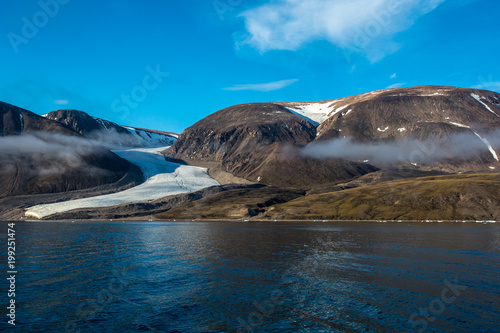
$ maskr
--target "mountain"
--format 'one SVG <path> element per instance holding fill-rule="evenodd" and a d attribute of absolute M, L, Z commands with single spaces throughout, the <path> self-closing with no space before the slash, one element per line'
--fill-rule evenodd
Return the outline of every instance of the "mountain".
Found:
<path fill-rule="evenodd" d="M 163 153 L 169 158 L 184 161 L 189 164 L 219 168 L 235 176 L 252 181 L 281 187 L 298 186 L 306 187 L 320 183 L 347 180 L 377 170 L 377 168 L 362 162 L 335 160 L 324 161 L 299 157 L 287 150 L 303 147 L 316 139 L 316 127 L 306 120 L 293 114 L 283 106 L 270 103 L 236 105 L 219 111 L 203 119 L 184 131 L 173 146 Z"/>
<path fill-rule="evenodd" d="M 492 147 L 492 140 L 496 141 L 500 127 L 500 94 L 483 90 L 436 86 L 424 86 L 411 88 L 389 89 L 328 101 L 307 103 L 281 103 L 290 111 L 315 123 L 317 127 L 317 135 L 315 142 L 348 137 L 359 143 L 374 143 L 415 140 L 443 147 L 449 151 L 461 150 L 464 143 L 456 139 L 464 138 L 471 150 L 478 150 L 468 155 L 450 156 L 445 163 L 420 163 L 419 168 L 429 170 L 437 167 L 443 170 L 455 172 L 462 171 L 486 171 L 491 164 L 499 161 L 497 152 L 500 147 Z M 429 154 L 423 151 L 415 153 L 416 155 Z"/>
<path fill-rule="evenodd" d="M 108 141 L 113 139 L 119 144 L 123 146 L 137 146 L 172 145 L 176 139 L 177 135 L 173 133 L 146 129 L 122 126 L 110 121 L 104 119 L 93 117 L 82 111 L 67 109 L 60 109 L 42 116 L 58 122 L 67 126 L 85 137 L 94 139 L 103 137 Z"/>
<path fill-rule="evenodd" d="M 161 153 L 170 161 L 209 168 L 208 173 L 222 185 L 183 195 L 172 195 L 147 203 L 133 203 L 107 208 L 87 207 L 59 214 L 57 218 L 86 218 L 233 219 L 388 219 L 469 219 L 492 220 L 500 218 L 500 198 L 497 194 L 500 145 L 500 95 L 490 91 L 438 86 L 425 86 L 409 88 L 387 89 L 339 99 L 315 102 L 250 103 L 232 106 L 211 114 L 185 130 L 178 138 L 172 133 L 122 126 L 75 110 L 57 110 L 42 117 L 7 104 L 2 104 L 2 143 L 0 147 L 0 217 L 19 218 L 30 207 L 43 203 L 50 203 L 120 191 L 143 182 L 141 170 L 109 151 L 112 147 L 176 143 Z"/>
<path fill-rule="evenodd" d="M 196 165 L 208 165 L 248 180 L 281 187 L 299 186 L 311 188 L 319 184 L 344 181 L 384 168 L 409 167 L 418 170 L 437 170 L 447 172 L 490 171 L 498 167 L 498 131 L 500 127 L 500 94 L 482 90 L 435 86 L 424 86 L 411 88 L 389 89 L 329 101 L 313 102 L 242 104 L 230 107 L 209 115 L 184 131 L 174 145 L 164 153 L 167 157 Z M 331 148 L 317 144 L 348 138 L 355 145 L 347 146 L 346 150 L 364 145 L 365 150 L 386 146 L 385 154 L 394 155 L 393 147 L 408 152 L 407 160 L 399 162 L 370 161 L 369 156 L 345 157 L 339 152 L 343 147 Z M 310 149 L 315 149 L 314 157 L 302 153 Z"/>
<path fill-rule="evenodd" d="M 297 115 L 306 118 L 317 125 L 318 136 L 315 140 L 322 140 L 347 136 L 353 137 L 357 141 L 371 141 L 380 139 L 425 138 L 436 133 L 438 128 L 447 129 L 459 133 L 465 128 L 482 134 L 500 128 L 500 94 L 490 91 L 438 86 L 423 86 L 410 88 L 386 89 L 329 101 L 302 103 L 279 103 Z"/>
<path fill-rule="evenodd" d="M 0 101 L 0 137 L 5 136 L 26 134 L 40 132 L 48 132 L 71 136 L 76 136 L 77 134 L 68 127 L 55 121 L 41 117 L 34 113 L 24 109 Z"/>
<path fill-rule="evenodd" d="M 10 196 L 31 194 L 56 193 L 85 189 L 117 182 L 123 179 L 128 179 L 132 184 L 142 180 L 142 174 L 138 169 L 104 147 L 97 147 L 67 125 L 44 117 L 39 116 L 32 112 L 9 104 L 0 102 L 0 198 Z M 122 182 L 121 186 L 127 185 Z"/>

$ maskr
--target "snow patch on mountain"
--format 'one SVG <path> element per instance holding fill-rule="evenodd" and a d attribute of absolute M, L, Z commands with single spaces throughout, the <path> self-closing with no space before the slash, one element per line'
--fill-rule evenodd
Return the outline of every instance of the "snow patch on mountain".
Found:
<path fill-rule="evenodd" d="M 289 103 L 294 106 L 287 106 L 286 109 L 296 115 L 299 116 L 308 121 L 315 126 L 317 126 L 329 118 L 335 105 L 331 102 L 327 102 L 325 103 Z M 341 111 L 337 109 L 336 112 Z M 342 109 L 348 106 L 346 106 L 341 108 Z"/>
<path fill-rule="evenodd" d="M 487 139 L 482 137 L 478 134 L 475 131 L 474 133 L 488 148 L 490 152 L 496 161 L 499 161 L 498 155 L 497 154 Z"/>
<path fill-rule="evenodd" d="M 121 127 L 125 128 L 130 133 L 140 142 L 142 146 L 149 146 L 149 147 L 161 145 L 166 145 L 171 146 L 175 142 L 176 138 L 173 136 L 155 133 L 135 128 L 123 126 Z"/>
<path fill-rule="evenodd" d="M 451 124 L 458 127 L 466 128 L 470 128 L 470 126 L 464 125 L 459 123 L 453 122 L 448 122 Z"/>
<path fill-rule="evenodd" d="M 93 119 L 97 121 L 104 129 L 109 130 L 109 124 L 110 126 L 109 122 L 106 121 L 100 118 L 93 117 Z"/>
<path fill-rule="evenodd" d="M 161 152 L 170 147 L 158 147 L 154 148 L 138 148 L 118 150 L 114 151 L 117 155 L 140 167 L 145 177 L 145 182 L 140 185 L 121 192 L 93 197 L 49 204 L 38 205 L 30 208 L 26 211 L 25 216 L 40 219 L 55 214 L 70 211 L 75 209 L 109 207 L 122 204 L 139 203 L 143 203 L 169 196 L 178 194 L 194 192 L 208 187 L 221 185 L 208 175 L 208 170 L 204 168 L 183 165 L 167 162 Z"/>
<path fill-rule="evenodd" d="M 416 96 L 425 97 L 441 96 L 446 96 L 448 95 L 441 93 L 437 92 L 433 94 L 419 94 Z"/>
<path fill-rule="evenodd" d="M 498 117 L 500 117 L 500 116 L 493 111 L 487 104 L 482 101 L 482 99 L 486 99 L 485 98 L 476 94 L 472 93 L 471 92 L 471 96 L 477 101 L 482 104 L 485 108 Z"/>

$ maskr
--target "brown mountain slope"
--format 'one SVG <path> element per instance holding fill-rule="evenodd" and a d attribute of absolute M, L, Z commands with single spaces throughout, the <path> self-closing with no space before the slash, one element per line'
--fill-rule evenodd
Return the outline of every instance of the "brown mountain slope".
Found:
<path fill-rule="evenodd" d="M 449 172 L 485 172 L 500 168 L 498 138 L 500 127 L 500 94 L 482 90 L 435 86 L 383 90 L 329 101 L 296 103 L 267 103 L 238 105 L 221 110 L 203 119 L 184 131 L 172 148 L 163 153 L 168 157 L 183 160 L 191 164 L 197 164 L 221 169 L 241 178 L 274 186 L 311 188 L 317 185 L 348 180 L 382 168 L 413 168 L 419 170 Z M 351 153 L 351 145 L 345 148 L 322 146 L 316 149 L 316 143 L 348 138 L 357 144 L 382 145 L 403 143 L 404 158 L 388 160 L 381 154 L 375 159 L 362 153 L 355 156 L 338 154 L 344 149 Z M 315 149 L 315 154 L 303 155 L 302 146 Z M 390 155 L 400 154 L 389 146 L 383 153 Z"/>
<path fill-rule="evenodd" d="M 168 158 L 180 159 L 190 164 L 199 165 L 214 162 L 222 169 L 238 177 L 275 186 L 294 186 L 309 187 L 319 183 L 347 180 L 357 176 L 365 174 L 377 169 L 369 165 L 361 163 L 336 160 L 322 161 L 298 157 L 293 151 L 295 147 L 302 147 L 316 139 L 316 129 L 311 123 L 295 115 L 282 106 L 270 103 L 238 105 L 221 110 L 203 119 L 184 131 L 174 145 L 164 153 Z"/>
<path fill-rule="evenodd" d="M 500 128 L 500 94 L 490 91 L 438 86 L 422 86 L 420 87 L 391 89 L 381 90 L 335 100 L 319 102 L 331 110 L 328 118 L 318 126 L 318 140 L 347 136 L 353 137 L 358 141 L 373 141 L 377 139 L 407 138 L 414 136 L 420 137 L 429 135 L 433 130 L 422 128 L 426 123 L 441 124 L 447 124 L 453 127 L 463 128 L 468 125 L 473 131 L 486 132 Z M 283 106 L 292 108 L 298 103 L 282 103 Z M 423 132 L 415 135 L 415 131 Z"/>

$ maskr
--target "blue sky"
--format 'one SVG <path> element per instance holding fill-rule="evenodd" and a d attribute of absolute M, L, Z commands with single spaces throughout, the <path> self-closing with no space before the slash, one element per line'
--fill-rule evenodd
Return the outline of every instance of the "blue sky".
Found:
<path fill-rule="evenodd" d="M 256 1 L 244 0 L 138 1 L 21 0 L 4 2 L 0 13 L 1 27 L 0 50 L 0 100 L 25 108 L 39 114 L 62 108 L 73 108 L 125 125 L 180 132 L 208 114 L 234 104 L 255 102 L 328 100 L 389 87 L 404 87 L 431 84 L 481 88 L 500 92 L 500 50 L 498 20 L 500 2 L 492 0 L 279 0 Z"/>

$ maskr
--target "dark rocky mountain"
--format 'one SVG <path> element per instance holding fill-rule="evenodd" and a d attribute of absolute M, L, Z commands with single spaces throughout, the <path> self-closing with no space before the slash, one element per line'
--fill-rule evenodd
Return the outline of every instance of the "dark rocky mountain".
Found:
<path fill-rule="evenodd" d="M 58 122 L 67 126 L 85 137 L 95 139 L 106 139 L 124 146 L 137 146 L 160 145 L 171 145 L 176 139 L 177 135 L 173 133 L 139 128 L 122 126 L 110 121 L 104 119 L 93 117 L 82 111 L 67 109 L 62 109 L 47 113 L 44 117 Z"/>
<path fill-rule="evenodd" d="M 313 141 L 316 136 L 316 128 L 312 124 L 288 111 L 285 107 L 270 103 L 261 104 L 245 104 L 230 107 L 217 112 L 203 119 L 184 131 L 172 148 L 164 152 L 167 157 L 182 160 L 189 164 L 205 166 L 209 165 L 213 168 L 220 168 L 238 177 L 266 184 L 285 187 L 294 186 L 308 187 L 312 185 L 328 182 L 346 180 L 378 169 L 368 164 L 338 160 L 323 161 L 299 157 L 292 151 L 296 148 L 302 147 Z"/>
<path fill-rule="evenodd" d="M 27 134 L 31 133 L 42 132 L 54 133 L 71 136 L 76 136 L 77 134 L 67 126 L 52 120 L 43 118 L 32 112 L 6 103 L 0 102 L 0 137 L 3 136 Z"/>
<path fill-rule="evenodd" d="M 91 116 L 85 112 L 71 109 L 63 109 L 54 111 L 42 116 L 45 118 L 56 121 L 65 125 L 84 136 L 85 136 L 97 131 L 109 130 L 113 130 L 118 133 L 129 134 L 129 131 L 115 123 Z"/>
<path fill-rule="evenodd" d="M 0 197 L 19 195 L 64 192 L 84 189 L 120 181 L 124 177 L 134 182 L 142 178 L 141 171 L 105 148 L 95 146 L 86 142 L 82 135 L 66 125 L 12 105 L 0 102 L 0 138 L 1 142 L 0 151 Z"/>
<path fill-rule="evenodd" d="M 383 164 L 368 164 L 364 158 L 348 159 L 326 157 L 321 159 L 305 158 L 300 153 L 301 148 L 334 139 L 351 138 L 355 143 L 376 144 L 409 141 L 437 143 L 441 149 L 456 151 L 462 149 L 454 138 L 465 135 L 474 149 L 466 156 L 449 155 L 442 160 L 410 165 L 410 159 L 402 167 L 418 170 L 437 170 L 451 172 L 490 171 L 500 167 L 497 155 L 492 138 L 500 128 L 500 94 L 482 90 L 435 86 L 383 90 L 340 99 L 320 102 L 243 104 L 226 108 L 207 117 L 185 130 L 174 145 L 164 153 L 167 157 L 184 161 L 189 164 L 209 166 L 222 169 L 232 174 L 255 182 L 284 187 L 296 186 L 309 187 L 324 183 L 345 181 L 388 166 Z"/>
<path fill-rule="evenodd" d="M 500 94 L 490 91 L 438 86 L 421 86 L 421 87 L 389 89 L 328 101 L 307 103 L 280 103 L 284 106 L 293 110 L 300 110 L 311 104 L 317 104 L 322 105 L 327 115 L 325 120 L 318 125 L 318 140 L 348 136 L 352 137 L 359 141 L 371 141 L 379 139 L 424 138 L 432 134 L 438 128 L 428 124 L 441 125 L 445 128 L 455 128 L 459 133 L 461 129 L 468 127 L 472 130 L 484 133 L 500 128 Z"/>

